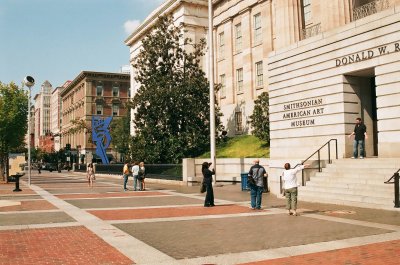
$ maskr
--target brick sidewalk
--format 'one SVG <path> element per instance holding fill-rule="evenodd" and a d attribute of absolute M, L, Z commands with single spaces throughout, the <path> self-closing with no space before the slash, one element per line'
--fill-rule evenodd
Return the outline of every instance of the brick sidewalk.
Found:
<path fill-rule="evenodd" d="M 84 177 L 78 174 L 42 172 L 42 175 L 32 175 L 32 189 L 28 188 L 25 183 L 21 184 L 22 192 L 14 194 L 12 185 L 0 184 L 0 200 L 10 200 L 20 205 L 0 207 L 0 264 L 200 264 L 312 264 L 344 265 L 357 264 L 400 264 L 400 212 L 368 209 L 335 205 L 299 202 L 301 217 L 288 216 L 284 209 L 285 201 L 270 194 L 263 194 L 263 211 L 249 210 L 249 192 L 239 190 L 241 185 L 227 185 L 215 187 L 216 207 L 203 208 L 204 194 L 198 194 L 198 187 L 189 187 L 147 183 L 145 192 L 122 192 L 122 180 L 98 177 L 94 188 L 88 188 Z M 97 226 L 104 224 L 103 228 Z"/>

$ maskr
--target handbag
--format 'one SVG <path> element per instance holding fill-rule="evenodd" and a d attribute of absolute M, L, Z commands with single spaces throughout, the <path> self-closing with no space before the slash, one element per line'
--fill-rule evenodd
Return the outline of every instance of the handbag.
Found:
<path fill-rule="evenodd" d="M 200 192 L 203 193 L 206 191 L 206 185 L 203 180 L 200 187 Z"/>

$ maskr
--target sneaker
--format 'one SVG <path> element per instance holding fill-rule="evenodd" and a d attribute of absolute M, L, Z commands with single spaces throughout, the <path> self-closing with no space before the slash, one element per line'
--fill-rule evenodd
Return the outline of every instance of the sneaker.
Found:
<path fill-rule="evenodd" d="M 364 157 L 362 156 L 360 156 L 360 159 L 364 159 Z"/>
<path fill-rule="evenodd" d="M 351 156 L 351 159 L 355 159 L 354 155 L 352 158 Z"/>

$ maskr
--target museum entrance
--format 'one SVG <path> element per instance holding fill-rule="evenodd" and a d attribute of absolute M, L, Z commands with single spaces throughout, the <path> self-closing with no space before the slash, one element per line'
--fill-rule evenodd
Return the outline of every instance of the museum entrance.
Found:
<path fill-rule="evenodd" d="M 363 121 L 367 128 L 367 132 L 368 138 L 365 143 L 366 152 L 366 156 L 378 156 L 378 141 L 377 118 L 376 86 L 375 81 L 375 75 L 374 68 L 365 69 L 365 70 L 349 73 L 346 76 L 346 80 L 347 79 L 356 96 L 354 98 L 356 102 L 355 108 L 353 108 L 354 112 L 349 112 L 345 115 L 352 116 L 346 119 L 346 121 L 353 120 L 355 123 L 355 118 L 360 117 Z"/>

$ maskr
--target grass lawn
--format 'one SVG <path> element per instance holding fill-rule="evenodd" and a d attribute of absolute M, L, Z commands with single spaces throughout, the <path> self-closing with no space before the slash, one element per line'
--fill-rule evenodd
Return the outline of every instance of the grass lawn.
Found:
<path fill-rule="evenodd" d="M 216 148 L 216 158 L 238 158 L 242 157 L 247 158 L 268 158 L 270 154 L 269 152 L 270 150 L 266 143 L 254 136 L 250 135 L 245 135 L 229 138 L 226 142 L 218 144 Z M 201 158 L 206 158 L 210 157 L 210 151 L 198 157 Z"/>

